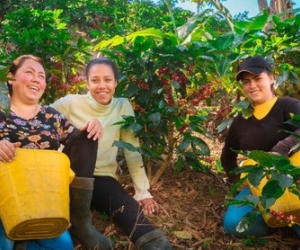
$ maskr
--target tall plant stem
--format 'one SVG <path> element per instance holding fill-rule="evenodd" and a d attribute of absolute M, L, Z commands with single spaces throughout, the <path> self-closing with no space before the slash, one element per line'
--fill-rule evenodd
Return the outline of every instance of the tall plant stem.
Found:
<path fill-rule="evenodd" d="M 172 7 L 171 0 L 163 0 L 163 1 L 167 6 L 169 12 L 173 25 L 174 32 L 178 38 L 178 36 L 177 28 L 176 24 L 172 9 Z"/>

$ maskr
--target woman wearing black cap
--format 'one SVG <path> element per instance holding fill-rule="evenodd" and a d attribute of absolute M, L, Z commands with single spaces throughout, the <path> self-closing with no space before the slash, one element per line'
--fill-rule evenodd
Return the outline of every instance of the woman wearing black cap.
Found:
<path fill-rule="evenodd" d="M 300 114 L 300 101 L 290 97 L 279 98 L 275 96 L 274 89 L 274 76 L 272 72 L 272 66 L 261 56 L 247 57 L 240 65 L 235 79 L 242 82 L 243 89 L 246 95 L 251 102 L 254 109 L 253 114 L 250 118 L 244 118 L 241 114 L 235 117 L 229 129 L 221 155 L 221 163 L 227 175 L 229 182 L 234 183 L 239 180 L 239 175 L 235 175 L 230 172 L 238 166 L 237 160 L 238 154 L 232 149 L 245 151 L 260 150 L 282 155 L 288 157 L 291 148 L 299 142 L 297 138 L 284 132 L 286 130 L 296 132 L 300 134 L 300 129 L 284 123 L 291 118 L 291 114 Z M 249 206 L 241 206 L 231 205 L 226 212 L 224 219 L 224 227 L 227 232 L 238 238 L 249 236 L 261 237 L 267 235 L 270 229 L 261 216 L 258 216 L 255 224 L 243 232 L 238 232 L 236 228 L 243 217 L 248 213 L 254 209 Z M 236 200 L 246 195 L 251 194 L 250 189 L 246 187 L 237 195 Z M 300 237 L 300 229 L 298 225 L 295 229 L 299 231 Z"/>

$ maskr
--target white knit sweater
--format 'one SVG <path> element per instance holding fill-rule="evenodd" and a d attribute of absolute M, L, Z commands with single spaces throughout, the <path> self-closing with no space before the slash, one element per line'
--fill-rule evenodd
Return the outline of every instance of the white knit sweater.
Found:
<path fill-rule="evenodd" d="M 78 128 L 80 128 L 88 121 L 93 118 L 97 118 L 101 122 L 103 129 L 103 138 L 99 142 L 97 159 L 94 174 L 96 176 L 110 176 L 116 178 L 117 162 L 116 160 L 118 148 L 112 145 L 114 141 L 121 140 L 125 142 L 130 143 L 135 147 L 139 147 L 139 141 L 132 131 L 128 129 L 127 130 L 121 129 L 121 125 L 113 125 L 113 124 L 123 120 L 122 116 L 134 116 L 134 112 L 130 103 L 126 98 L 113 98 L 109 105 L 104 105 L 100 104 L 88 93 L 85 95 L 68 95 L 54 102 L 51 106 L 60 112 Z M 124 150 L 124 153 L 126 161 L 135 190 L 135 199 L 139 200 L 152 197 L 148 190 L 149 188 L 149 182 L 146 175 L 141 155 L 139 153 L 126 150 Z"/>

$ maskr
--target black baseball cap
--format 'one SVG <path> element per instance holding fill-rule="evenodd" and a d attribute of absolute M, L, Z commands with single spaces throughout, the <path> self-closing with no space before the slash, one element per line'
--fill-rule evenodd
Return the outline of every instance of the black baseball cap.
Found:
<path fill-rule="evenodd" d="M 236 78 L 236 81 L 239 81 L 241 79 L 242 73 L 246 72 L 257 75 L 260 74 L 265 71 L 270 71 L 268 72 L 272 73 L 272 65 L 265 60 L 262 56 L 257 56 L 251 57 L 251 56 L 247 58 L 239 65 L 238 71 L 235 78 Z"/>

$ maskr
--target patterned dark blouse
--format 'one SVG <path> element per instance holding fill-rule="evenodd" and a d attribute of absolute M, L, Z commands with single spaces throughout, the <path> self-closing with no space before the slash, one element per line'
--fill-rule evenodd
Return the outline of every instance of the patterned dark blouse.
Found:
<path fill-rule="evenodd" d="M 22 142 L 21 147 L 24 148 L 46 149 L 57 150 L 61 144 L 65 144 L 66 140 L 77 130 L 63 115 L 51 107 L 44 105 L 41 109 L 39 113 L 32 119 L 26 120 L 17 116 L 12 110 L 7 118 L 3 112 L 4 111 L 0 111 L 0 140 L 6 139 L 11 142 Z"/>

